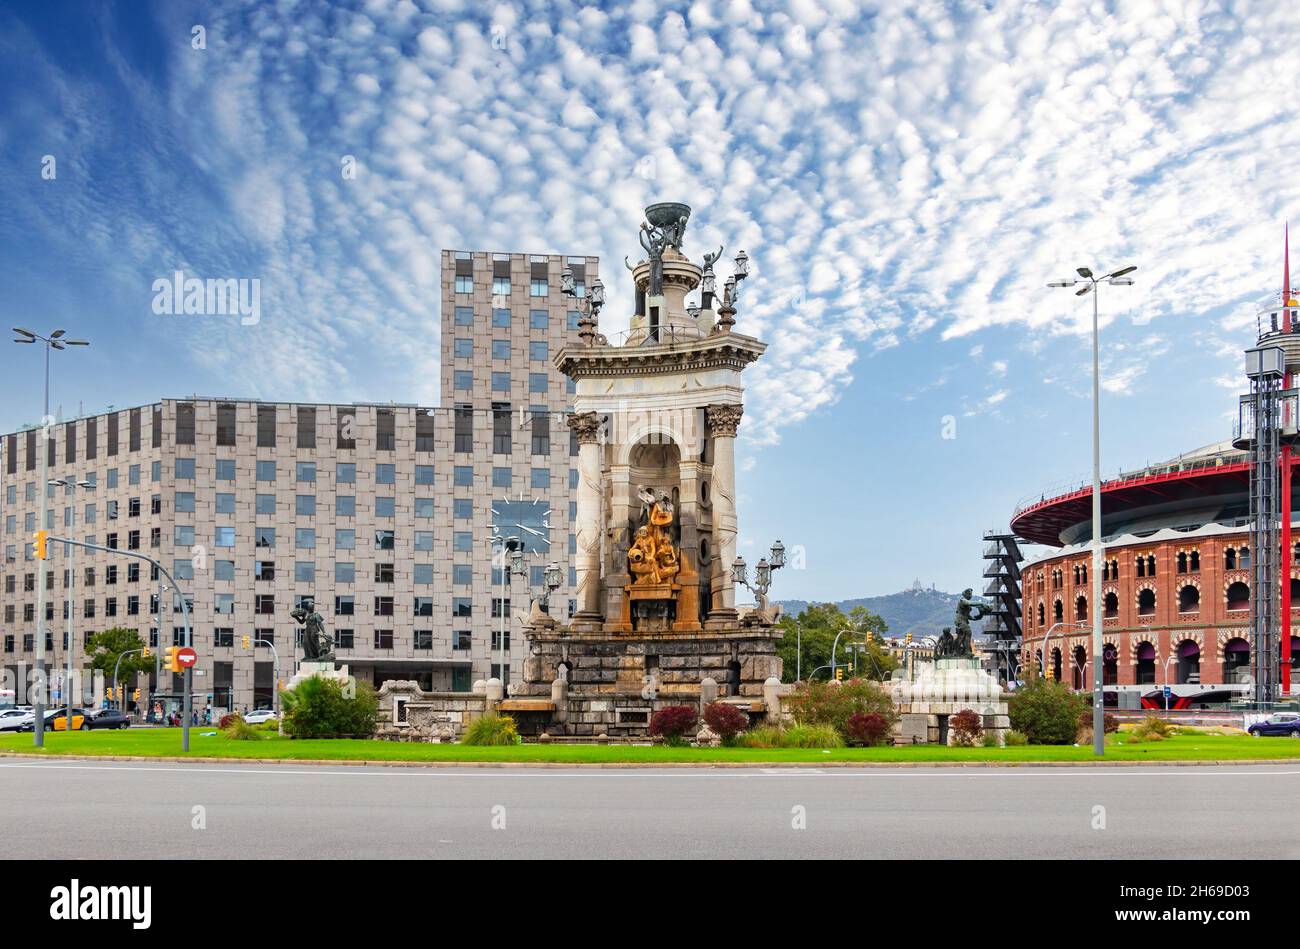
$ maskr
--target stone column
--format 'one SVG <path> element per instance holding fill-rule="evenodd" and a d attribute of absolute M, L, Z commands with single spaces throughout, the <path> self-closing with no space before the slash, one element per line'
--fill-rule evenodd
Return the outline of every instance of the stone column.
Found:
<path fill-rule="evenodd" d="M 579 447 L 578 471 L 578 487 L 576 509 L 576 570 L 578 611 L 574 619 L 580 621 L 599 621 L 601 617 L 600 594 L 600 552 L 603 514 L 601 508 L 601 465 L 599 435 L 602 423 L 601 417 L 593 412 L 570 414 L 567 423 L 578 439 Z"/>
<path fill-rule="evenodd" d="M 744 410 L 740 404 L 716 404 L 707 406 L 706 415 L 713 446 L 712 489 L 713 526 L 715 543 L 712 583 L 712 608 L 709 614 L 709 625 L 735 623 L 737 616 L 735 605 L 735 587 L 731 580 L 731 567 L 737 553 L 738 524 L 735 497 L 735 435 Z"/>
<path fill-rule="evenodd" d="M 632 513 L 632 494 L 630 466 L 625 465 L 611 465 L 609 485 L 610 499 L 610 515 L 607 560 L 607 574 L 605 615 L 609 624 L 621 622 L 624 597 L 624 586 L 630 582 L 627 560 L 629 541 L 628 526 Z"/>

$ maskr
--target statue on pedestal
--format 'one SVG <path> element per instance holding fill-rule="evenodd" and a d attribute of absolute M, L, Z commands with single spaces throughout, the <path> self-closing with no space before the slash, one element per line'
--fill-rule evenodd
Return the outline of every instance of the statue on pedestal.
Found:
<path fill-rule="evenodd" d="M 334 641 L 325 631 L 323 616 L 315 611 L 314 597 L 303 597 L 300 604 L 291 611 L 292 618 L 305 627 L 302 638 L 302 642 L 305 662 L 335 662 L 333 651 Z"/>

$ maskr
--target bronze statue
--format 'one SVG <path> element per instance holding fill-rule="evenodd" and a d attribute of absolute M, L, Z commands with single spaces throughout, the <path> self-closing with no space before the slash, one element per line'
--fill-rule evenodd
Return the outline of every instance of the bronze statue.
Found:
<path fill-rule="evenodd" d="M 307 662 L 335 662 L 333 651 L 334 641 L 325 631 L 323 617 L 315 611 L 314 598 L 309 596 L 303 598 L 300 604 L 291 611 L 292 618 L 305 626 L 302 638 L 303 660 Z"/>
<path fill-rule="evenodd" d="M 950 627 L 944 627 L 936 643 L 933 654 L 935 659 L 955 657 L 957 655 L 956 651 L 956 640 L 953 635 Z"/>
<path fill-rule="evenodd" d="M 672 581 L 681 569 L 680 559 L 671 542 L 668 530 L 674 519 L 674 511 L 671 497 L 664 491 L 657 498 L 653 491 L 643 485 L 638 491 L 638 496 L 643 503 L 642 516 L 644 523 L 638 527 L 628 553 L 628 568 L 633 577 L 633 584 L 658 584 Z"/>
<path fill-rule="evenodd" d="M 954 623 L 957 631 L 954 640 L 954 655 L 962 657 L 973 657 L 973 639 L 970 624 L 972 620 L 978 621 L 992 610 L 986 601 L 974 596 L 971 587 L 963 591 L 957 606 Z"/>

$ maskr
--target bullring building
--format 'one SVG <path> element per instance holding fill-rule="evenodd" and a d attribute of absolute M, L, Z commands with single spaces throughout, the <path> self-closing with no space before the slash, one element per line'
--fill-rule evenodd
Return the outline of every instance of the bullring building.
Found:
<path fill-rule="evenodd" d="M 93 487 L 47 486 L 47 529 L 108 547 L 142 552 L 166 565 L 191 603 L 196 652 L 195 702 L 230 708 L 269 706 L 277 675 L 287 681 L 300 654 L 290 610 L 310 595 L 337 641 L 336 654 L 359 680 L 412 679 L 427 689 L 468 691 L 476 679 L 511 673 L 523 660 L 517 620 L 543 590 L 546 565 L 559 563 L 563 582 L 550 599 L 553 614 L 572 612 L 572 494 L 576 449 L 564 420 L 571 407 L 571 383 L 553 367 L 551 357 L 576 337 L 578 314 L 560 290 L 562 270 L 572 271 L 579 295 L 597 278 L 596 258 L 443 251 L 441 405 L 271 402 L 224 397 L 175 398 L 56 423 L 46 441 L 31 429 L 0 436 L 0 523 L 4 562 L 0 612 L 0 661 L 19 683 L 35 659 L 37 566 L 28 543 L 37 525 L 41 443 L 48 453 L 49 479 L 89 482 Z M 86 646 L 93 633 L 116 626 L 136 629 L 153 647 L 184 644 L 180 603 L 145 561 L 78 549 L 72 585 L 64 549 L 51 543 L 46 580 L 46 660 L 53 678 L 64 665 L 70 587 L 75 664 L 88 670 Z M 510 577 L 493 568 L 494 528 L 524 539 L 526 576 Z M 159 682 L 139 680 L 143 694 L 180 692 L 180 680 Z M 503 625 L 508 661 L 498 666 Z M 245 635 L 275 646 L 242 646 Z"/>

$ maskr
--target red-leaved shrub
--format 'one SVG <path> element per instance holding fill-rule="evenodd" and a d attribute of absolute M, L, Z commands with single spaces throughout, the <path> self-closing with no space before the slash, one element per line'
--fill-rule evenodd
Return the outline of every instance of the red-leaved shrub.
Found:
<path fill-rule="evenodd" d="M 652 715 L 649 726 L 649 733 L 653 736 L 661 736 L 669 743 L 680 742 L 687 733 L 694 728 L 699 719 L 694 706 L 678 705 L 664 707 Z"/>
<path fill-rule="evenodd" d="M 234 713 L 228 713 L 222 716 L 219 722 L 219 728 L 224 729 L 228 727 L 233 721 L 238 720 L 242 721 L 242 717 L 243 716 L 236 712 Z"/>
<path fill-rule="evenodd" d="M 881 714 L 874 712 L 853 714 L 845 722 L 845 735 L 851 746 L 874 746 L 883 744 L 889 735 L 891 728 L 890 722 Z"/>
<path fill-rule="evenodd" d="M 749 724 L 748 716 L 736 706 L 721 702 L 708 703 L 704 708 L 703 717 L 708 727 L 725 741 L 729 741 L 739 733 L 747 728 Z"/>
<path fill-rule="evenodd" d="M 948 725 L 953 737 L 954 744 L 965 746 L 973 745 L 983 732 L 981 716 L 972 710 L 966 709 L 949 716 Z"/>

